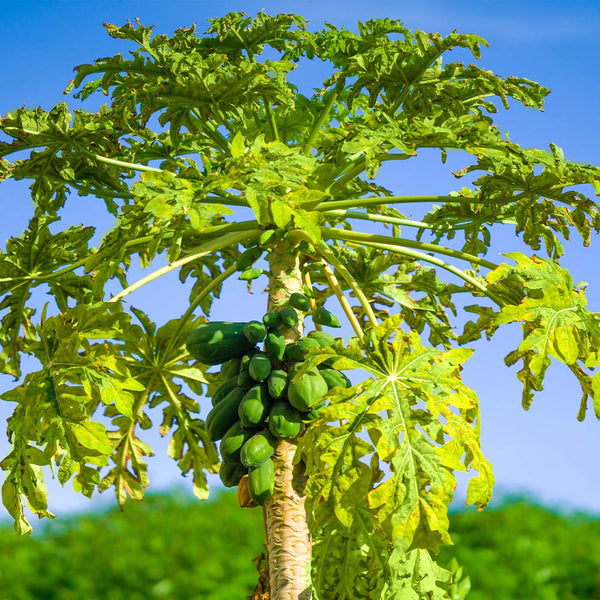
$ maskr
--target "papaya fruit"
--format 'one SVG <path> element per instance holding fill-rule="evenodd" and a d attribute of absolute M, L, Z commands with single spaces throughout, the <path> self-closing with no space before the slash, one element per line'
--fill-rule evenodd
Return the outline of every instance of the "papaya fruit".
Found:
<path fill-rule="evenodd" d="M 200 325 L 189 334 L 186 341 L 187 350 L 193 358 L 204 364 L 211 365 L 221 364 L 233 358 L 240 357 L 251 349 L 254 345 L 243 335 L 243 329 L 246 324 L 220 321 L 215 321 Z"/>
<path fill-rule="evenodd" d="M 211 398 L 211 403 L 213 407 L 217 404 L 229 394 L 237 385 L 237 377 L 233 377 L 220 385 L 214 393 Z"/>
<path fill-rule="evenodd" d="M 298 324 L 299 320 L 299 316 L 295 309 L 287 307 L 280 311 L 281 324 L 285 328 L 290 329 L 294 327 Z"/>
<path fill-rule="evenodd" d="M 258 503 L 259 505 L 263 505 L 273 494 L 275 482 L 274 463 L 269 457 L 258 467 L 249 469 L 247 482 L 248 490 L 251 499 Z"/>
<path fill-rule="evenodd" d="M 310 312 L 311 308 L 309 299 L 303 294 L 296 292 L 291 294 L 288 301 L 290 306 L 300 311 L 305 312 Z"/>
<path fill-rule="evenodd" d="M 270 399 L 266 385 L 256 385 L 246 392 L 238 406 L 237 415 L 243 427 L 248 428 L 253 428 L 259 425 L 268 415 L 270 404 Z"/>
<path fill-rule="evenodd" d="M 326 406 L 326 402 L 324 401 L 318 403 L 312 407 L 305 415 L 305 419 L 309 421 L 317 418 Z"/>
<path fill-rule="evenodd" d="M 279 400 L 274 403 L 269 412 L 268 426 L 271 433 L 278 438 L 289 439 L 296 437 L 300 432 L 301 428 L 302 418 L 298 410 L 293 407 L 285 400 Z"/>
<path fill-rule="evenodd" d="M 320 374 L 326 382 L 329 389 L 331 389 L 334 387 L 339 386 L 343 388 L 347 388 L 352 385 L 350 381 L 346 375 L 339 371 L 335 369 L 328 368 L 324 368 L 319 370 Z"/>
<path fill-rule="evenodd" d="M 254 263 L 261 257 L 264 252 L 262 248 L 258 247 L 252 247 L 243 252 L 238 258 L 236 262 L 236 271 L 245 271 L 253 266 Z"/>
<path fill-rule="evenodd" d="M 288 376 L 286 372 L 282 370 L 272 370 L 267 380 L 267 386 L 269 395 L 273 398 L 282 398 L 287 391 L 288 385 Z"/>
<path fill-rule="evenodd" d="M 256 431 L 243 428 L 240 421 L 236 421 L 227 431 L 224 435 L 220 443 L 219 447 L 222 460 L 228 462 L 239 461 L 241 449 L 244 444 Z"/>
<path fill-rule="evenodd" d="M 299 338 L 297 341 L 287 345 L 285 349 L 285 359 L 293 361 L 300 362 L 305 360 L 305 356 L 309 348 L 316 348 L 320 347 L 318 341 L 312 338 Z"/>
<path fill-rule="evenodd" d="M 295 381 L 291 380 L 288 387 L 288 399 L 291 405 L 301 412 L 306 412 L 310 410 L 312 406 L 318 403 L 327 392 L 328 388 L 327 384 L 317 368 L 310 369 Z"/>
<path fill-rule="evenodd" d="M 256 353 L 251 359 L 249 365 L 249 374 L 255 381 L 262 382 L 268 377 L 272 369 L 271 361 L 266 353 Z"/>
<path fill-rule="evenodd" d="M 244 392 L 240 387 L 235 387 L 229 394 L 213 407 L 209 413 L 206 420 L 206 427 L 210 441 L 215 441 L 221 439 L 227 431 L 238 419 L 238 408 L 244 396 Z"/>
<path fill-rule="evenodd" d="M 267 333 L 267 328 L 262 322 L 254 320 L 247 323 L 242 330 L 244 335 L 249 342 L 254 345 L 264 340 Z"/>
<path fill-rule="evenodd" d="M 224 381 L 226 381 L 238 375 L 240 370 L 241 358 L 239 357 L 235 357 L 223 363 L 221 367 L 220 373 Z"/>
<path fill-rule="evenodd" d="M 266 460 L 271 457 L 275 450 L 277 442 L 276 438 L 268 431 L 264 430 L 255 434 L 246 441 L 241 448 L 240 459 L 241 463 L 247 467 L 258 467 Z"/>
<path fill-rule="evenodd" d="M 284 336 L 278 329 L 273 329 L 267 333 L 264 343 L 264 351 L 272 360 L 282 360 L 284 356 L 286 345 Z"/>
<path fill-rule="evenodd" d="M 338 328 L 342 326 L 341 325 L 336 315 L 335 315 L 324 308 L 319 306 L 312 314 L 313 322 L 319 324 L 334 328 Z"/>
<path fill-rule="evenodd" d="M 315 330 L 308 333 L 307 338 L 313 339 L 317 341 L 320 347 L 327 347 L 331 345 L 335 342 L 335 337 L 330 334 L 326 332 Z"/>
<path fill-rule="evenodd" d="M 237 378 L 237 386 L 241 388 L 246 391 L 255 385 L 255 380 L 251 376 L 248 369 L 241 371 Z"/>
<path fill-rule="evenodd" d="M 242 478 L 247 472 L 247 468 L 239 462 L 229 462 L 225 461 L 221 463 L 219 471 L 219 476 L 222 482 L 225 487 L 232 487 L 237 486 Z"/>
<path fill-rule="evenodd" d="M 281 316 L 279 312 L 268 312 L 263 316 L 262 320 L 266 327 L 271 328 L 278 328 L 281 324 Z"/>

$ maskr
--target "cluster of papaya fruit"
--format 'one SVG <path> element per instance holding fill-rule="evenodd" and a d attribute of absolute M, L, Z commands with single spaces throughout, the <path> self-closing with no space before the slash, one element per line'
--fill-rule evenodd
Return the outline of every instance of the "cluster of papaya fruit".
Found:
<path fill-rule="evenodd" d="M 348 387 L 351 383 L 343 373 L 332 368 L 330 360 L 299 375 L 298 371 L 309 348 L 327 347 L 335 341 L 334 336 L 322 331 L 313 331 L 291 343 L 286 343 L 285 330 L 293 329 L 299 322 L 298 311 L 308 307 L 308 299 L 301 294 L 291 294 L 288 307 L 265 314 L 262 321 L 251 321 L 247 323 L 211 322 L 202 325 L 191 332 L 187 340 L 188 352 L 198 361 L 208 365 L 221 365 L 220 374 L 222 383 L 211 396 L 212 408 L 205 421 L 210 440 L 220 441 L 220 450 L 222 462 L 219 474 L 224 486 L 235 487 L 246 474 L 249 497 L 256 503 L 262 505 L 271 497 L 274 487 L 274 465 L 271 458 L 280 439 L 294 439 L 326 404 L 328 391 L 337 386 Z M 322 309 L 317 321 L 338 327 L 336 316 Z"/>

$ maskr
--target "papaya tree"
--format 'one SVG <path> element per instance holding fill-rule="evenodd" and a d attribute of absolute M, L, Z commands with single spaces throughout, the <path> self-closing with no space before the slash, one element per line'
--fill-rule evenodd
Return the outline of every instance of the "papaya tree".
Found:
<path fill-rule="evenodd" d="M 521 147 L 496 128 L 493 115 L 513 102 L 539 110 L 549 90 L 527 78 L 499 76 L 476 65 L 449 61 L 449 51 L 478 58 L 486 40 L 472 34 L 411 31 L 389 18 L 358 24 L 357 33 L 330 25 L 312 32 L 300 16 L 232 13 L 212 20 L 204 37 L 191 28 L 160 36 L 139 22 L 106 26 L 109 36 L 135 44 L 135 50 L 79 66 L 67 91 L 83 102 L 102 92 L 110 101 L 94 112 L 59 104 L 50 110 L 20 108 L 1 117 L 0 179 L 29 180 L 34 213 L 25 232 L 8 240 L 0 258 L 2 371 L 18 381 L 2 398 L 16 405 L 6 426 L 11 450 L 0 464 L 6 475 L 1 495 L 20 535 L 31 530 L 23 505 L 40 517 L 49 517 L 45 471 L 87 496 L 112 488 L 119 504 L 142 497 L 149 483 L 145 460 L 152 452 L 143 433 L 153 426 L 148 409 L 162 410 L 161 434 L 170 438 L 168 453 L 192 480 L 196 497 L 207 498 L 207 474 L 220 472 L 225 485 L 237 485 L 241 506 L 263 505 L 269 575 L 262 578 L 254 597 L 286 600 L 462 598 L 466 592 L 435 559 L 439 546 L 451 543 L 447 510 L 456 485 L 455 472 L 470 471 L 466 503 L 482 508 L 490 501 L 495 477 L 480 448 L 478 396 L 461 381 L 462 366 L 473 351 L 468 344 L 509 323 L 521 323 L 523 339 L 504 361 L 519 366 L 523 406 L 528 409 L 552 360 L 565 363 L 580 384 L 581 400 L 574 412 L 583 420 L 590 402 L 598 418 L 600 318 L 586 307 L 585 291 L 560 264 L 564 241 L 577 234 L 587 246 L 600 221 L 592 194 L 600 195 L 600 168 L 568 161 L 556 145 L 544 150 Z M 420 151 L 436 148 L 443 164 L 450 150 L 463 155 L 468 166 L 453 174 L 463 182 L 445 195 L 413 195 L 381 184 L 381 167 L 409 176 Z M 176 271 L 190 303 L 181 317 L 164 323 L 134 306 L 139 288 Z M 211 310 L 231 277 L 264 290 L 264 312 L 248 323 L 211 321 Z M 60 221 L 72 203 L 101 203 L 112 222 L 105 231 L 93 223 L 66 227 Z M 507 247 L 503 256 L 490 251 L 507 229 L 518 235 L 529 253 Z M 310 91 L 297 87 L 296 68 L 317 76 Z M 352 336 L 332 336 L 344 320 Z M 401 210 L 404 205 L 423 216 L 408 218 Z"/>

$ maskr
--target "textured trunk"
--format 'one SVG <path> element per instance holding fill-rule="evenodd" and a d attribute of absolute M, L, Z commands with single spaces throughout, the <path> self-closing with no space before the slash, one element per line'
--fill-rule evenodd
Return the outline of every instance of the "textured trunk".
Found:
<path fill-rule="evenodd" d="M 275 465 L 275 491 L 271 499 L 266 503 L 264 512 L 266 529 L 270 587 L 270 600 L 311 600 L 310 586 L 311 544 L 307 522 L 303 494 L 304 480 L 302 464 L 293 465 L 296 444 L 286 441 L 281 441 L 273 458 Z M 270 258 L 269 311 L 294 292 L 301 291 L 302 287 L 299 258 L 288 245 L 275 248 Z M 288 332 L 286 341 L 292 341 L 302 334 L 302 322 L 295 331 Z"/>

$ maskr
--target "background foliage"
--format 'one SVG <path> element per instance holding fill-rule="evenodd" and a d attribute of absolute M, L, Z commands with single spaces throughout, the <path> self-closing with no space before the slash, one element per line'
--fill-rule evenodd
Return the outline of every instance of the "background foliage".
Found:
<path fill-rule="evenodd" d="M 184 493 L 171 492 L 163 495 L 149 495 L 142 503 L 128 503 L 122 513 L 116 510 L 103 514 L 73 516 L 36 529 L 33 537 L 16 538 L 8 523 L 0 529 L 0 600 L 139 600 L 143 599 L 198 600 L 240 600 L 251 593 L 256 581 L 256 570 L 251 558 L 262 550 L 263 534 L 260 511 L 238 509 L 234 493 L 216 493 L 214 499 L 202 505 Z M 468 596 L 469 600 L 513 600 L 518 597 L 533 600 L 592 600 L 600 598 L 600 520 L 583 515 L 562 516 L 523 500 L 513 500 L 482 512 L 467 511 L 451 514 L 451 528 L 456 546 L 442 549 L 440 564 L 448 564 L 453 556 L 463 565 L 463 577 L 470 576 L 473 591 Z"/>

